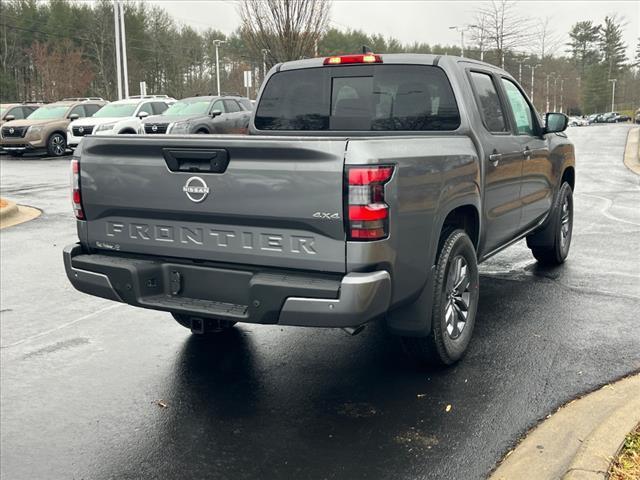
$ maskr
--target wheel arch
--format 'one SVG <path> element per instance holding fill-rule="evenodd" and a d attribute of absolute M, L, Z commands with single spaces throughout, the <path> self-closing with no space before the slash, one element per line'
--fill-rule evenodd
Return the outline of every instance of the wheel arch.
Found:
<path fill-rule="evenodd" d="M 570 166 L 566 166 L 563 172 L 561 177 L 560 186 L 566 181 L 570 186 L 573 192 L 574 190 L 575 192 L 575 169 L 573 165 L 568 165 Z"/>
<path fill-rule="evenodd" d="M 480 231 L 480 217 L 478 208 L 473 204 L 467 203 L 451 208 L 444 218 L 439 231 L 440 235 L 447 226 L 463 229 L 470 238 L 477 251 Z"/>

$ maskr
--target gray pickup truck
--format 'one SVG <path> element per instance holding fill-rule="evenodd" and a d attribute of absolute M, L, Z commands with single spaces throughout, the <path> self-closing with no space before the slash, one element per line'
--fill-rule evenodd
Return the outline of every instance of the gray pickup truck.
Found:
<path fill-rule="evenodd" d="M 544 128 L 524 91 L 507 72 L 485 63 L 448 56 L 396 54 L 382 55 L 365 54 L 293 61 L 274 66 L 263 83 L 248 135 L 108 137 L 86 137 L 72 162 L 74 206 L 79 242 L 64 249 L 64 263 L 69 281 L 82 292 L 144 308 L 170 312 L 180 324 L 199 334 L 215 334 L 240 322 L 317 327 L 338 327 L 355 334 L 369 321 L 383 318 L 390 332 L 400 336 L 406 352 L 421 360 L 432 359 L 448 365 L 463 357 L 473 331 L 479 296 L 478 263 L 524 237 L 538 262 L 560 265 L 568 255 L 573 221 L 574 149 L 564 133 L 568 117 L 558 113 L 547 114 Z"/>

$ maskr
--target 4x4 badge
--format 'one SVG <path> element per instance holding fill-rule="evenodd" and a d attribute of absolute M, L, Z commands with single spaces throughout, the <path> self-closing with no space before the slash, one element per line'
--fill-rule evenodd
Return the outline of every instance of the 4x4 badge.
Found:
<path fill-rule="evenodd" d="M 189 178 L 186 183 L 182 189 L 190 200 L 196 203 L 202 202 L 209 194 L 210 190 L 204 180 L 200 177 L 195 176 Z"/>

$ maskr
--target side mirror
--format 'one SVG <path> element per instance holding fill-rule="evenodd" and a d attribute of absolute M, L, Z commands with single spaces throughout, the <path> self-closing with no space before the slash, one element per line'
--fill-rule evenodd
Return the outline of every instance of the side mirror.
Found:
<path fill-rule="evenodd" d="M 149 113 L 145 111 L 140 111 L 137 116 L 138 116 L 138 118 L 142 120 L 143 119 L 149 116 Z"/>
<path fill-rule="evenodd" d="M 15 116 L 13 115 L 8 115 L 3 119 L 6 121 L 10 121 L 15 120 Z"/>
<path fill-rule="evenodd" d="M 565 114 L 561 113 L 546 113 L 546 119 L 545 124 L 544 133 L 557 133 L 562 132 L 567 129 L 568 123 L 568 118 Z"/>
<path fill-rule="evenodd" d="M 222 111 L 218 109 L 216 109 L 212 111 L 210 115 L 211 115 L 212 118 L 214 118 L 221 115 L 222 113 Z"/>
<path fill-rule="evenodd" d="M 79 115 L 74 113 L 74 114 L 69 115 L 69 117 L 68 117 L 71 121 L 79 119 L 80 117 Z"/>

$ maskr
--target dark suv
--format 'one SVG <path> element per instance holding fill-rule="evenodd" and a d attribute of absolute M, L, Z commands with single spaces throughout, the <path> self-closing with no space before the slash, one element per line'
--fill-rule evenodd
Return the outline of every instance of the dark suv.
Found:
<path fill-rule="evenodd" d="M 183 134 L 246 133 L 248 127 L 252 109 L 252 105 L 249 99 L 236 96 L 197 96 L 180 100 L 172 105 L 160 115 L 150 116 L 144 119 L 140 133 L 147 134 Z"/>

